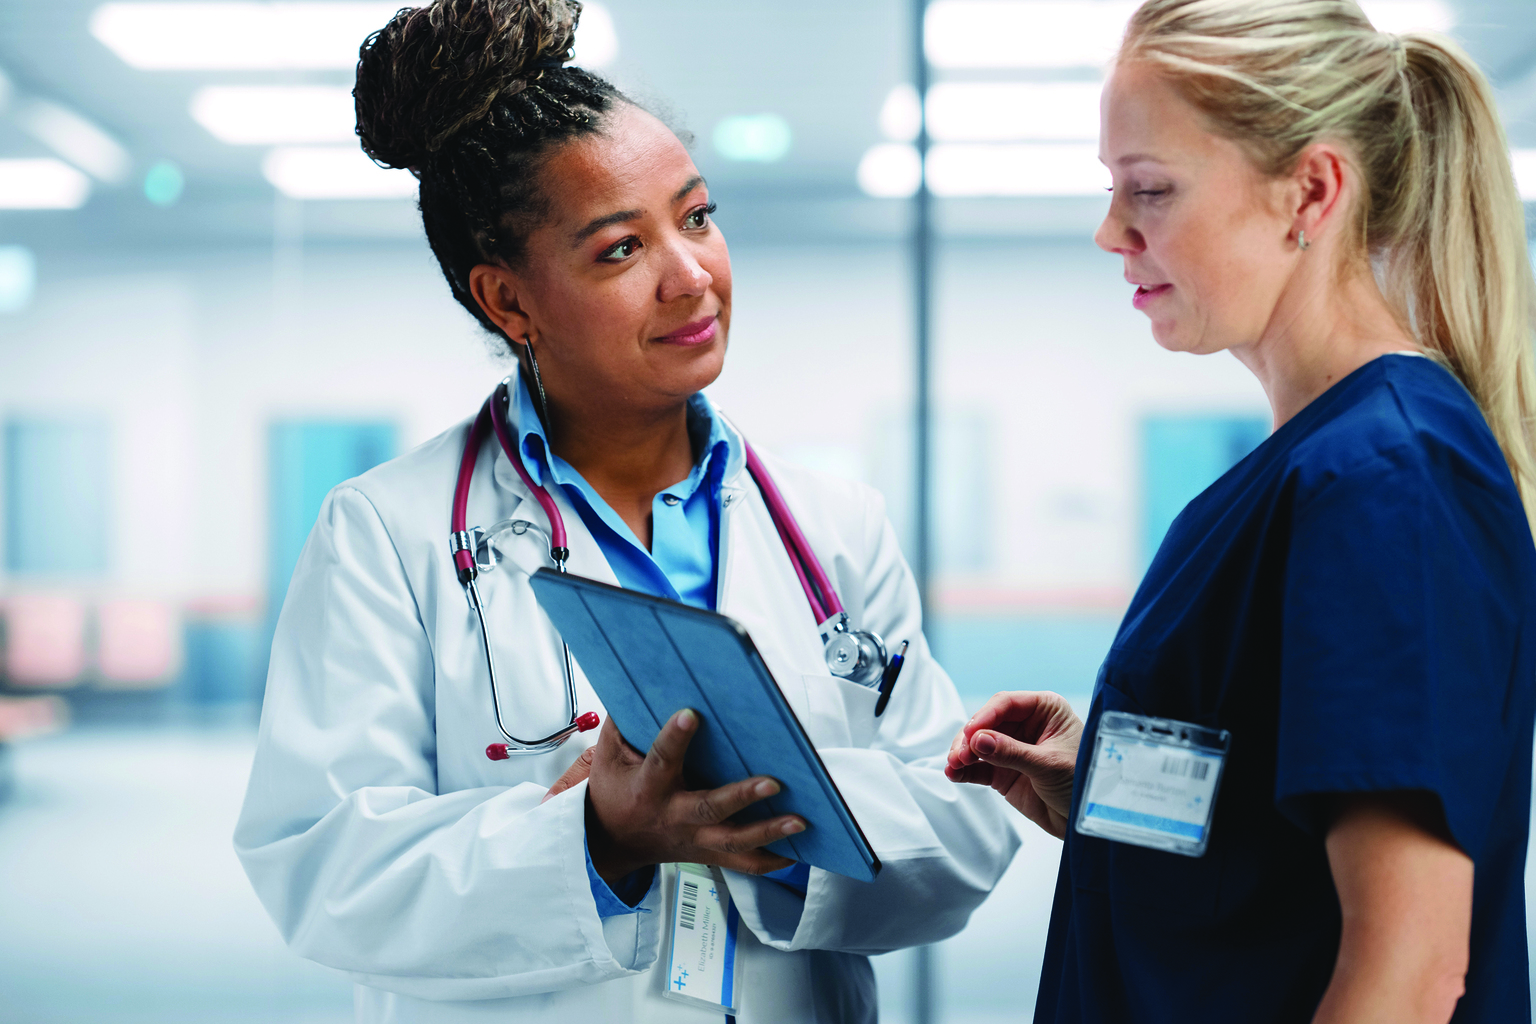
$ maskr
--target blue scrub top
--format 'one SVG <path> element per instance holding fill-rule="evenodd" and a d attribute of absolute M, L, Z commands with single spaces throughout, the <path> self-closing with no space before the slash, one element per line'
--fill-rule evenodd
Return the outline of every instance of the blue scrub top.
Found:
<path fill-rule="evenodd" d="M 1475 402 L 1451 374 L 1427 358 L 1394 355 L 1376 359 L 1333 386 L 1187 507 L 1171 527 L 1137 593 L 1100 673 L 1078 762 L 1073 823 L 1099 718 L 1112 709 L 1230 729 L 1232 749 L 1218 795 L 1208 851 L 1198 859 L 1070 833 L 1064 846 L 1035 1022 L 1287 1024 L 1310 1021 L 1336 965 L 1341 915 L 1324 847 L 1330 794 L 1417 790 L 1438 796 L 1451 835 L 1475 863 L 1470 970 L 1454 1022 L 1512 1024 L 1531 1020 L 1523 874 L 1531 806 L 1533 709 L 1536 705 L 1536 547 L 1507 463 Z"/>

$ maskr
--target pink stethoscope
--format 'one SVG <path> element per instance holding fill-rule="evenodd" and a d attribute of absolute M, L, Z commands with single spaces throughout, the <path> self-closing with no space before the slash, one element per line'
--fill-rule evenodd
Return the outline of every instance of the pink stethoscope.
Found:
<path fill-rule="evenodd" d="M 470 430 L 459 467 L 452 510 L 450 548 L 459 579 L 478 622 L 489 676 L 496 726 L 508 742 L 488 745 L 486 756 L 501 761 L 513 755 L 536 754 L 555 749 L 574 733 L 587 731 L 601 724 L 596 712 L 579 712 L 570 649 L 562 640 L 563 675 L 570 718 L 566 726 L 542 738 L 526 740 L 513 735 L 506 726 L 485 613 L 485 604 L 476 582 L 478 576 L 496 568 L 496 551 L 492 541 L 504 530 L 520 536 L 529 532 L 545 533 L 556 570 L 564 574 L 570 553 L 562 514 L 546 489 L 530 479 L 506 419 L 510 379 L 502 381 L 483 405 Z M 825 645 L 825 659 L 832 674 L 881 691 L 875 714 L 882 714 L 905 658 L 907 643 L 892 657 L 877 633 L 853 629 L 837 593 L 772 478 L 753 449 L 744 443 L 748 470 L 759 489 L 806 596 Z M 469 489 L 480 447 L 488 431 L 493 431 L 508 460 L 545 513 L 549 532 L 526 520 L 508 520 L 487 529 L 466 527 Z"/>

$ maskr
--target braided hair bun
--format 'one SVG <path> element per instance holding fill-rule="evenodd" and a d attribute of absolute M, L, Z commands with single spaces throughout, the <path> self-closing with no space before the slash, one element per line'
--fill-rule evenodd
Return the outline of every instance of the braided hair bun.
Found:
<path fill-rule="evenodd" d="M 433 0 L 427 6 L 403 9 L 362 44 L 354 92 L 358 134 L 364 151 L 382 166 L 410 169 L 420 181 L 420 206 L 426 235 L 456 298 L 489 330 L 498 330 L 471 295 L 468 278 L 474 266 L 491 262 L 514 267 L 523 260 L 526 239 L 549 207 L 539 179 L 545 156 L 565 142 L 600 133 L 615 105 L 631 102 L 602 77 L 568 65 L 582 6 L 577 0 Z"/>
<path fill-rule="evenodd" d="M 367 154 L 384 166 L 417 169 L 453 135 L 490 115 L 498 100 L 522 90 L 531 76 L 564 63 L 572 48 L 582 5 L 574 0 L 441 0 L 426 7 L 402 9 L 385 27 L 368 38 L 362 46 L 354 93 L 358 135 Z"/>

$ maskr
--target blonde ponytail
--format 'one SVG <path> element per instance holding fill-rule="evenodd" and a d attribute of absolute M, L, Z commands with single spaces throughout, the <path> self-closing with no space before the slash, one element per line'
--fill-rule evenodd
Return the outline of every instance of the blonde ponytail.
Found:
<path fill-rule="evenodd" d="M 1410 35 L 1403 38 L 1404 74 L 1411 92 L 1417 154 L 1403 188 L 1414 196 L 1407 223 L 1382 268 L 1388 295 L 1409 312 L 1418 340 L 1460 378 L 1482 409 L 1507 458 L 1530 515 L 1536 504 L 1536 370 L 1532 350 L 1536 300 L 1522 204 L 1512 172 L 1507 142 L 1488 81 L 1462 49 L 1444 37 Z"/>
<path fill-rule="evenodd" d="M 1219 132 L 1243 145 L 1267 174 L 1287 174 L 1305 147 L 1327 137 L 1349 143 L 1367 194 L 1358 213 L 1359 242 L 1376 269 L 1385 294 L 1427 355 L 1449 367 L 1477 401 L 1506 457 L 1530 518 L 1536 522 L 1536 294 L 1523 213 L 1490 84 L 1469 56 L 1450 39 L 1430 32 L 1396 36 L 1376 31 L 1354 0 L 1148 0 L 1132 18 L 1118 59 L 1151 61 L 1169 75 Z"/>

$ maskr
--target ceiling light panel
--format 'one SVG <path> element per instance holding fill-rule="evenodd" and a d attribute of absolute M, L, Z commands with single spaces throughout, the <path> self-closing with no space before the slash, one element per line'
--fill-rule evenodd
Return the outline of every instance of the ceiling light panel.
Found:
<path fill-rule="evenodd" d="M 368 35 L 384 26 L 400 7 L 398 0 L 320 0 L 316 2 L 185 2 L 121 2 L 104 4 L 93 13 L 89 25 L 91 33 L 127 63 L 141 70 L 349 69 L 356 65 L 360 46 Z"/>
<path fill-rule="evenodd" d="M 929 136 L 940 142 L 1005 141 L 1096 141 L 1098 137 L 1101 84 L 1097 82 L 945 82 L 930 88 L 927 109 Z"/>
<path fill-rule="evenodd" d="M 922 167 L 919 155 L 914 145 L 898 143 L 885 143 L 876 145 L 867 150 L 860 162 L 857 172 L 857 179 L 861 189 L 868 195 L 881 198 L 908 198 L 916 192 L 922 180 Z"/>
<path fill-rule="evenodd" d="M 940 69 L 991 68 L 1038 68 L 1099 67 L 1110 61 L 1122 38 L 1127 22 L 1140 4 L 1137 0 L 932 0 L 925 18 L 925 47 L 930 61 Z M 1396 32 L 1424 29 L 1448 32 L 1457 24 L 1453 8 L 1442 0 L 1363 0 L 1362 6 L 1378 30 Z"/>
<path fill-rule="evenodd" d="M 1439 0 L 1361 0 L 1360 5 L 1372 23 L 1379 31 L 1397 33 L 1420 30 L 1450 32 L 1456 25 L 1455 13 L 1448 4 Z"/>
<path fill-rule="evenodd" d="M 237 2 L 116 2 L 104 4 L 93 13 L 88 26 L 93 35 L 132 67 L 149 70 L 353 69 L 363 40 L 389 22 L 402 5 L 401 0 L 292 0 L 267 3 Z M 576 60 L 587 67 L 602 67 L 618 56 L 618 37 L 611 14 L 598 3 L 585 5 L 576 41 Z"/>
<path fill-rule="evenodd" d="M 69 108 L 42 99 L 26 99 L 19 102 L 13 115 L 21 128 L 77 167 L 108 183 L 121 183 L 132 168 L 132 160 L 126 149 L 114 138 L 92 122 Z"/>
<path fill-rule="evenodd" d="M 925 46 L 929 60 L 940 69 L 1028 67 L 1047 68 L 1102 66 L 1112 57 L 1139 2 L 1123 0 L 934 0 L 926 11 Z"/>
<path fill-rule="evenodd" d="M 573 62 L 586 68 L 601 68 L 613 62 L 619 53 L 619 40 L 615 24 L 611 14 L 603 5 L 593 2 L 584 2 L 575 40 Z"/>
<path fill-rule="evenodd" d="M 950 144 L 935 145 L 929 152 L 927 170 L 929 186 L 935 195 L 943 197 L 1042 197 L 1103 196 L 1110 176 L 1098 159 L 1096 144 Z"/>
<path fill-rule="evenodd" d="M 1536 202 L 1536 149 L 1516 149 L 1511 153 L 1513 169 L 1517 186 L 1522 200 L 1529 203 Z"/>
<path fill-rule="evenodd" d="M 270 184 L 289 197 L 307 200 L 359 199 L 393 199 L 414 197 L 418 190 L 417 180 L 409 171 L 380 168 L 355 146 L 331 147 L 286 147 L 275 149 L 263 160 L 263 173 Z"/>
<path fill-rule="evenodd" d="M 892 88 L 883 103 L 878 118 L 880 129 L 885 138 L 893 142 L 911 142 L 916 139 L 921 125 L 922 114 L 915 89 L 910 83 L 903 83 Z"/>
<path fill-rule="evenodd" d="M 192 117 L 220 141 L 235 145 L 336 143 L 355 141 L 355 108 L 350 89 L 343 87 L 317 86 L 212 86 L 199 89 L 189 106 Z"/>
<path fill-rule="evenodd" d="M 0 209 L 78 209 L 89 197 L 91 188 L 90 181 L 83 173 L 61 160 L 45 158 L 41 159 L 0 159 Z"/>

